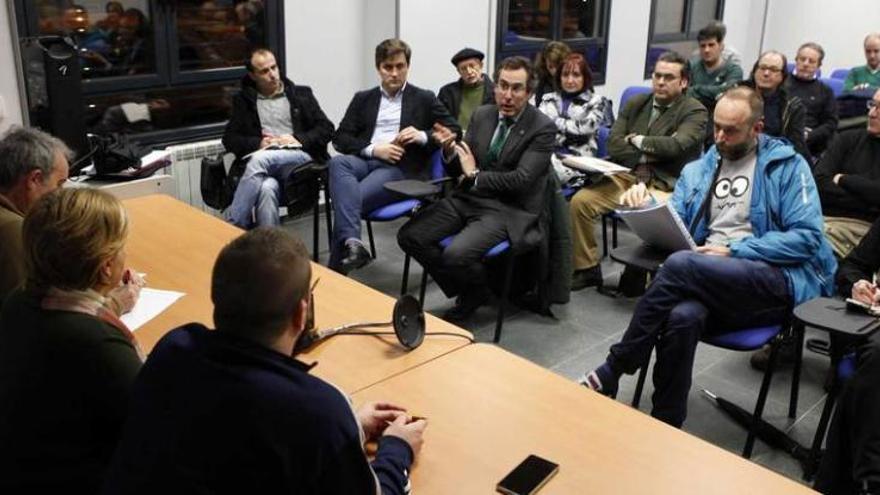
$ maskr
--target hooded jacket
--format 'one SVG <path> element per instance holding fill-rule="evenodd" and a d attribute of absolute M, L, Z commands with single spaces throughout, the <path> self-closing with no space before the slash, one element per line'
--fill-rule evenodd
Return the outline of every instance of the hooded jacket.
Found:
<path fill-rule="evenodd" d="M 787 142 L 760 134 L 758 139 L 757 160 L 754 174 L 750 213 L 753 235 L 732 242 L 729 246 L 732 257 L 763 261 L 782 269 L 795 305 L 819 296 L 831 296 L 834 290 L 834 276 L 837 266 L 832 250 L 823 234 L 823 218 L 817 189 L 808 164 Z M 712 146 L 702 158 L 687 165 L 679 178 L 670 202 L 686 225 L 690 226 L 711 187 L 711 182 L 719 162 L 716 146 Z M 709 235 L 708 221 L 704 218 L 693 225 L 691 234 L 697 244 L 703 244 Z"/>

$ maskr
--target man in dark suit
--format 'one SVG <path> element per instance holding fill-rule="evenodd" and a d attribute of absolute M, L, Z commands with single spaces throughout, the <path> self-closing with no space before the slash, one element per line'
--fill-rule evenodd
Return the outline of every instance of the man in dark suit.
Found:
<path fill-rule="evenodd" d="M 330 193 L 335 209 L 335 225 L 329 267 L 345 274 L 369 263 L 372 259 L 361 241 L 361 215 L 399 199 L 383 187 L 386 182 L 408 178 L 427 179 L 430 174 L 430 156 L 434 149 L 427 132 L 434 123 L 439 123 L 459 134 L 460 129 L 454 119 L 431 91 L 420 89 L 406 82 L 412 53 L 409 46 L 400 39 L 388 39 L 376 46 L 375 61 L 381 81 L 380 86 L 355 94 L 347 109 L 333 142 L 334 148 L 343 154 L 330 159 Z"/>
<path fill-rule="evenodd" d="M 450 177 L 458 177 L 459 185 L 452 195 L 428 207 L 401 228 L 398 235 L 399 244 L 429 272 L 448 297 L 459 296 L 455 306 L 443 316 L 449 321 L 463 321 L 487 300 L 489 294 L 481 259 L 491 247 L 506 239 L 510 240 L 514 248 L 536 242 L 538 219 L 543 208 L 547 176 L 556 132 L 553 122 L 528 103 L 535 86 L 534 70 L 527 58 L 511 57 L 504 60 L 496 71 L 495 104 L 481 106 L 474 113 L 464 142 L 456 144 L 454 131 L 441 125 L 434 125 L 434 138 L 443 145 L 444 157 Z M 451 244 L 444 249 L 438 242 L 449 235 L 456 235 Z"/>

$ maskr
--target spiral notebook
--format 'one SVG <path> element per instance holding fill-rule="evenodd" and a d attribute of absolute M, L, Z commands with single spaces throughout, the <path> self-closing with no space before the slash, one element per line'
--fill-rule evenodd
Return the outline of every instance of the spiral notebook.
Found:
<path fill-rule="evenodd" d="M 696 245 L 687 228 L 670 203 L 667 202 L 641 209 L 621 209 L 616 212 L 630 229 L 645 243 L 657 249 L 669 252 L 694 249 Z"/>

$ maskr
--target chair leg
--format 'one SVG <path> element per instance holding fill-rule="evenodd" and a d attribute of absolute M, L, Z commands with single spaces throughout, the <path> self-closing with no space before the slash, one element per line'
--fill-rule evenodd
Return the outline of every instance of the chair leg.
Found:
<path fill-rule="evenodd" d="M 313 210 L 313 253 L 312 257 L 314 262 L 319 262 L 319 252 L 320 208 L 319 201 L 320 195 L 319 193 L 315 199 Z M 320 186 L 318 186 L 318 191 L 320 191 Z"/>
<path fill-rule="evenodd" d="M 759 422 L 760 422 L 768 394 L 781 343 L 781 338 L 777 338 L 771 346 L 771 351 L 766 371 L 763 378 L 761 387 L 752 418 L 752 425 L 749 431 L 744 449 L 742 454 L 747 460 L 751 457 L 756 437 Z"/>
<path fill-rule="evenodd" d="M 401 285 L 400 294 L 402 296 L 406 295 L 408 290 L 408 282 L 410 267 L 411 258 L 409 254 L 406 254 L 404 264 L 403 273 Z"/>
<path fill-rule="evenodd" d="M 503 324 L 504 312 L 504 308 L 508 298 L 509 294 L 513 270 L 514 261 L 514 254 L 511 252 L 508 253 L 508 258 L 501 298 L 498 302 L 498 309 L 493 343 L 499 343 Z"/>
<path fill-rule="evenodd" d="M 612 249 L 616 249 L 618 245 L 618 217 L 612 217 Z"/>
<path fill-rule="evenodd" d="M 333 229 L 332 222 L 332 208 L 331 201 L 329 195 L 329 189 L 325 189 L 325 218 L 327 233 L 328 246 L 332 246 L 332 233 Z"/>
<path fill-rule="evenodd" d="M 608 256 L 608 251 L 607 228 L 607 218 L 606 214 L 601 216 L 602 226 L 602 238 L 603 254 L 603 258 Z"/>
<path fill-rule="evenodd" d="M 651 358 L 649 353 L 648 358 L 644 364 L 640 369 L 635 391 L 631 402 L 631 406 L 636 409 L 638 409 L 640 404 L 640 400 L 642 395 L 645 382 Z"/>
<path fill-rule="evenodd" d="M 807 462 L 804 468 L 804 479 L 808 481 L 812 480 L 818 470 L 822 445 L 839 392 L 842 387 L 839 380 L 835 374 L 831 389 L 828 394 L 814 437 Z M 832 367 L 836 370 L 836 363 L 832 363 Z"/>
<path fill-rule="evenodd" d="M 366 220 L 366 224 L 367 228 L 370 248 L 371 257 L 376 260 L 376 251 L 374 238 L 371 221 Z"/>
<path fill-rule="evenodd" d="M 425 299 L 426 289 L 428 274 L 427 270 L 423 267 L 420 285 L 419 294 L 419 300 L 420 308 L 423 308 Z"/>
<path fill-rule="evenodd" d="M 788 417 L 792 419 L 796 418 L 797 412 L 797 407 L 799 395 L 799 385 L 802 367 L 803 357 L 803 350 L 805 334 L 805 328 L 803 324 L 799 324 L 793 328 L 794 336 L 796 340 L 796 347 L 795 360 L 792 375 L 792 379 L 790 400 Z"/>

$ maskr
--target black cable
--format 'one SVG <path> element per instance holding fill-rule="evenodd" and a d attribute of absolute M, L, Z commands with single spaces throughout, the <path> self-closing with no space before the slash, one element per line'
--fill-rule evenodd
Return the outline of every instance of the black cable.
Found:
<path fill-rule="evenodd" d="M 345 331 L 334 335 L 338 335 L 371 336 L 392 335 L 396 335 L 396 332 L 386 331 L 375 331 L 353 330 Z M 434 332 L 430 333 L 426 333 L 424 337 L 437 336 L 450 336 L 459 337 L 469 341 L 471 343 L 475 343 L 476 340 L 466 335 L 449 332 Z"/>

